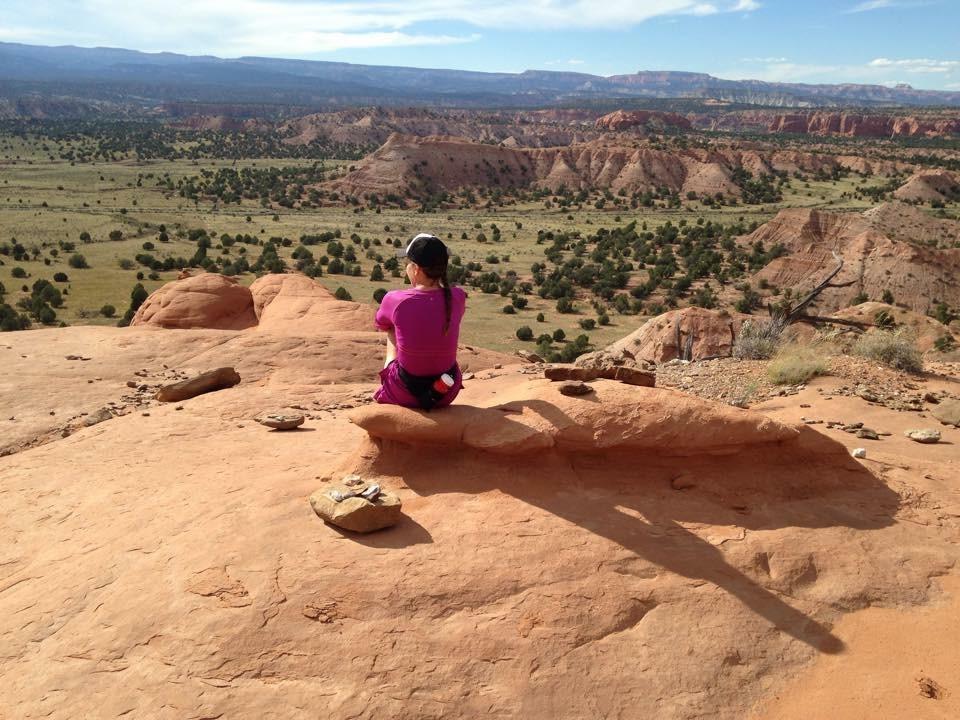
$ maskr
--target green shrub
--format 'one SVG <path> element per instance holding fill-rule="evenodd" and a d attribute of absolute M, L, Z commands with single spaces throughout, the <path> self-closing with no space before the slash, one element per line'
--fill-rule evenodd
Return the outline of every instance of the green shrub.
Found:
<path fill-rule="evenodd" d="M 733 344 L 733 356 L 742 359 L 767 359 L 773 357 L 780 344 L 780 328 L 767 320 L 747 320 L 742 326 Z"/>
<path fill-rule="evenodd" d="M 109 318 L 115 317 L 116 309 L 113 305 L 107 304 L 102 306 L 100 310 L 100 314 L 104 317 Z"/>
<path fill-rule="evenodd" d="M 874 316 L 874 323 L 877 327 L 885 329 L 893 329 L 896 323 L 894 319 L 886 309 L 877 312 Z"/>
<path fill-rule="evenodd" d="M 76 253 L 71 255 L 67 263 L 72 267 L 76 269 L 90 268 L 85 258 L 82 254 Z"/>
<path fill-rule="evenodd" d="M 543 313 L 538 313 L 536 317 L 536 321 L 539 322 L 545 322 L 545 317 Z"/>
<path fill-rule="evenodd" d="M 552 332 L 552 340 L 556 342 L 561 342 L 565 339 L 566 335 L 564 330 L 560 328 L 557 329 Z"/>
<path fill-rule="evenodd" d="M 881 330 L 872 330 L 863 335 L 857 342 L 852 349 L 855 354 L 879 362 L 892 368 L 909 372 L 921 372 L 923 368 L 922 354 L 916 347 L 914 338 L 904 327 L 892 332 Z"/>
<path fill-rule="evenodd" d="M 338 287 L 334 294 L 337 300 L 341 300 L 348 301 L 352 300 L 352 296 L 346 289 L 342 287 Z"/>
<path fill-rule="evenodd" d="M 522 326 L 516 330 L 516 337 L 520 340 L 525 341 L 529 341 L 533 339 L 533 333 L 532 329 L 528 326 Z"/>
<path fill-rule="evenodd" d="M 579 320 L 579 325 L 582 329 L 586 330 L 590 330 L 594 329 L 596 325 L 596 321 L 592 318 L 586 318 Z"/>
<path fill-rule="evenodd" d="M 54 273 L 53 280 L 56 282 L 68 282 L 69 279 L 66 273 L 60 272 Z"/>
<path fill-rule="evenodd" d="M 829 368 L 823 358 L 822 349 L 813 346 L 790 345 L 781 348 L 774 359 L 767 368 L 767 374 L 771 381 L 779 385 L 795 385 L 803 383 L 816 376 L 825 374 Z"/>
<path fill-rule="evenodd" d="M 934 342 L 934 348 L 939 352 L 950 352 L 956 348 L 956 344 L 955 340 L 951 334 L 946 333 Z"/>
<path fill-rule="evenodd" d="M 387 293 L 387 290 L 383 288 L 377 288 L 373 293 L 373 299 L 379 304 L 382 302 L 383 298 Z"/>
<path fill-rule="evenodd" d="M 515 308 L 512 304 L 508 304 L 502 308 L 502 312 L 505 314 L 513 314 L 517 313 Z"/>
<path fill-rule="evenodd" d="M 27 277 L 27 272 L 21 267 L 18 266 L 13 268 L 11 272 L 13 277 L 21 279 Z"/>

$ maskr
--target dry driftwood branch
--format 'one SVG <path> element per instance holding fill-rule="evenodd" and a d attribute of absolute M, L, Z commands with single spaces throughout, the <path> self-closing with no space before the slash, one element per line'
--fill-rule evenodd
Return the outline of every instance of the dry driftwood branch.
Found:
<path fill-rule="evenodd" d="M 789 324 L 797 320 L 800 316 L 804 314 L 805 309 L 830 285 L 831 281 L 841 270 L 844 264 L 843 258 L 834 251 L 832 251 L 832 255 L 837 262 L 836 268 L 802 300 L 787 313 L 786 313 L 784 325 Z"/>
<path fill-rule="evenodd" d="M 816 316 L 804 315 L 797 318 L 796 322 L 804 322 L 813 324 L 820 323 L 826 323 L 847 326 L 862 330 L 865 330 L 875 326 L 874 323 L 845 319 Z"/>

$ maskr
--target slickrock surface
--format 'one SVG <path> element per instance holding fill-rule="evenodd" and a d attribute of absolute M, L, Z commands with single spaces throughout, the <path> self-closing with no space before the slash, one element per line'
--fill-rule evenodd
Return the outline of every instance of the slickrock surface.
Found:
<path fill-rule="evenodd" d="M 955 607 L 960 513 L 957 466 L 960 429 L 941 425 L 942 443 L 918 445 L 903 432 L 932 423 L 840 391 L 846 377 L 824 377 L 744 411 L 691 394 L 716 379 L 691 368 L 723 368 L 733 360 L 670 366 L 688 374 L 691 392 L 594 380 L 589 395 L 567 397 L 537 369 L 489 354 L 450 409 L 426 413 L 367 404 L 383 347 L 373 333 L 332 331 L 309 338 L 266 331 L 69 328 L 7 334 L 0 350 L 6 368 L 0 431 L 13 452 L 0 461 L 0 716 L 14 718 L 449 718 L 781 718 L 816 692 L 845 719 L 861 708 L 891 708 L 890 717 L 956 717 L 958 652 L 947 607 Z M 395 527 L 365 536 L 348 536 L 317 519 L 307 498 L 353 472 L 398 496 L 406 517 Z M 237 387 L 162 406 L 119 399 L 148 394 L 162 379 L 231 363 L 244 379 Z M 298 433 L 267 433 L 251 419 L 265 408 L 301 412 L 312 421 Z M 862 424 L 883 433 L 862 461 L 848 455 L 861 440 L 837 427 L 804 424 L 803 418 Z M 955 370 L 936 365 L 937 373 L 908 382 L 947 401 L 957 388 Z M 59 428 L 74 412 L 114 407 L 123 411 L 60 437 Z M 869 696 L 846 675 L 883 680 Z"/>

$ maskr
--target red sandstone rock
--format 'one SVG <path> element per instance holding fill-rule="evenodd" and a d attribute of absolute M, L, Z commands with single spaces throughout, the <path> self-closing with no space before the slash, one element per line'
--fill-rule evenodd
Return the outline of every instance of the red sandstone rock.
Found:
<path fill-rule="evenodd" d="M 231 278 L 215 273 L 203 273 L 198 275 L 170 282 L 153 292 L 140 307 L 131 322 L 131 326 L 144 325 L 173 329 L 204 328 L 208 329 L 241 330 L 257 324 L 250 290 Z"/>

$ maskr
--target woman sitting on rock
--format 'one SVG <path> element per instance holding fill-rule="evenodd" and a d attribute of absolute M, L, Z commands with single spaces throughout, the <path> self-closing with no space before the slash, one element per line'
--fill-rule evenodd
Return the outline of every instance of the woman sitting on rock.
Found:
<path fill-rule="evenodd" d="M 377 402 L 429 410 L 449 405 L 460 392 L 462 379 L 456 360 L 460 323 L 465 311 L 466 293 L 459 287 L 451 288 L 447 278 L 449 254 L 444 242 L 431 235 L 420 233 L 398 254 L 407 260 L 406 273 L 412 288 L 388 292 L 383 298 L 375 318 L 377 328 L 388 333 L 385 367 L 380 373 L 381 385 L 374 397 Z"/>

